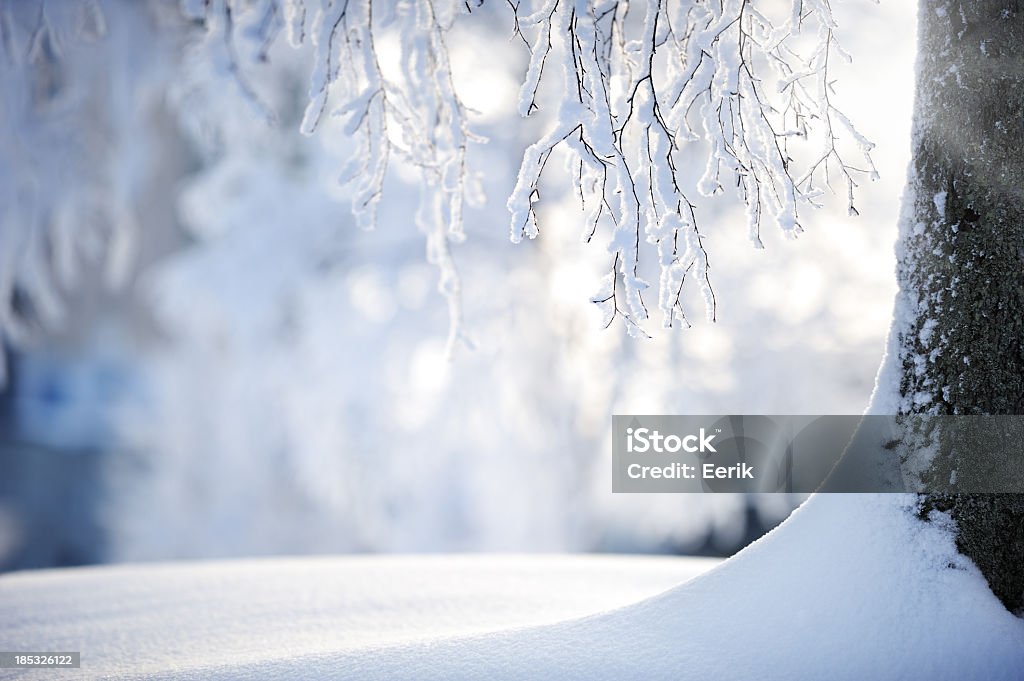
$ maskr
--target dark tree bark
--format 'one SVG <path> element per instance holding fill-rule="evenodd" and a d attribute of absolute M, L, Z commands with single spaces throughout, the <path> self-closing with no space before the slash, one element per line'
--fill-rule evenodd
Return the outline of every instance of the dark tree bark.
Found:
<path fill-rule="evenodd" d="M 899 383 L 897 413 L 967 414 L 1024 414 L 1024 0 L 920 0 L 918 56 L 913 157 L 897 250 L 900 288 L 892 343 Z M 959 549 L 979 566 L 997 597 L 1013 612 L 1024 612 L 1024 495 L 930 494 L 923 497 L 922 516 L 934 509 L 949 511 L 957 523 Z M 975 473 L 991 474 L 993 462 L 977 451 L 929 461 L 930 472 L 947 477 L 952 470 L 961 480 Z"/>

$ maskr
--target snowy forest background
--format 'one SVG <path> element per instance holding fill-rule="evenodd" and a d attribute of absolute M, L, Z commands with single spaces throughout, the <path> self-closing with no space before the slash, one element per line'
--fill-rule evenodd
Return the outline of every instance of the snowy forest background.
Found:
<path fill-rule="evenodd" d="M 344 121 L 325 117 L 313 136 L 299 133 L 314 50 L 274 41 L 265 61 L 232 51 L 259 51 L 258 24 L 229 27 L 240 39 L 231 43 L 187 20 L 176 2 L 103 2 L 102 31 L 91 37 L 76 30 L 81 3 L 45 3 L 50 29 L 40 38 L 31 29 L 39 16 L 6 3 L 0 115 L 0 240 L 31 213 L 69 238 L 55 240 L 53 283 L 33 276 L 31 245 L 14 299 L 22 326 L 7 328 L 6 384 L 0 396 L 0 569 L 132 560 L 339 552 L 540 551 L 732 552 L 786 515 L 798 498 L 610 494 L 611 413 L 857 414 L 866 407 L 891 318 L 896 216 L 909 153 L 915 2 L 836 2 L 841 41 L 856 61 L 832 66 L 838 104 L 873 142 L 880 180 L 858 188 L 858 217 L 850 217 L 843 194 L 804 219 L 806 232 L 794 241 L 766 229 L 763 251 L 750 248 L 742 205 L 722 200 L 699 203 L 718 305 L 715 324 L 703 320 L 696 291 L 689 330 L 651 328 L 652 339 L 630 339 L 617 324 L 603 331 L 600 311 L 590 301 L 607 267 L 608 252 L 579 238 L 583 220 L 565 172 L 544 175 L 538 240 L 510 244 L 507 207 L 524 149 L 544 131 L 551 92 L 540 91 L 538 115 L 521 120 L 516 103 L 529 54 L 513 37 L 512 13 L 501 3 L 487 3 L 459 21 L 448 38 L 455 89 L 473 111 L 468 127 L 490 142 L 467 147 L 467 163 L 485 198 L 465 211 L 466 240 L 452 249 L 461 278 L 462 334 L 448 360 L 449 311 L 413 220 L 419 194 L 410 167 L 391 164 L 374 232 L 358 229 L 349 191 L 335 180 L 358 150 L 343 131 Z M 378 45 L 386 70 L 398 47 Z M 114 193 L 120 214 L 97 202 Z M 17 56 L 31 54 L 31 82 Z M 23 252 L 5 242 L 0 258 Z"/>

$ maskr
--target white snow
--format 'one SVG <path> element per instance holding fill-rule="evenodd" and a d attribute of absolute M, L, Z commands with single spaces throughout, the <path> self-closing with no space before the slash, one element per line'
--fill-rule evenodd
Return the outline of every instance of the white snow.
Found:
<path fill-rule="evenodd" d="M 317 557 L 141 564 L 14 573 L 0 577 L 0 648 L 12 649 L 56 648 L 81 651 L 83 676 L 128 678 L 175 670 L 180 678 L 193 673 L 204 679 L 213 669 L 224 675 L 253 665 L 294 663 L 300 669 L 302 658 L 352 653 L 383 646 L 467 636 L 553 623 L 634 603 L 697 576 L 720 562 L 716 559 L 702 558 L 479 554 L 459 556 Z M 309 668 L 307 678 L 324 678 L 325 667 Z"/>
<path fill-rule="evenodd" d="M 933 196 L 933 202 L 940 219 L 945 219 L 945 210 L 947 195 L 947 191 L 940 191 Z"/>
<path fill-rule="evenodd" d="M 937 320 L 930 318 L 925 320 L 919 332 L 919 339 L 923 346 L 928 347 L 934 334 L 935 329 L 938 324 Z"/>
<path fill-rule="evenodd" d="M 1024 622 L 1002 609 L 975 568 L 956 553 L 947 522 L 922 523 L 911 516 L 909 495 L 835 495 L 816 495 L 773 534 L 703 575 L 712 562 L 690 559 L 581 557 L 399 558 L 311 559 L 102 568 L 22 574 L 0 578 L 0 639 L 8 649 L 81 650 L 85 678 L 240 679 L 588 679 L 1016 679 L 1024 665 Z M 669 585 L 673 580 L 685 583 L 653 597 L 626 605 Z"/>

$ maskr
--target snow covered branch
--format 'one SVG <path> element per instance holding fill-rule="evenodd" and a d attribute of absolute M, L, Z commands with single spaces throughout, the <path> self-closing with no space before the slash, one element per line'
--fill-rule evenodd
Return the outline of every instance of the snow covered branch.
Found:
<path fill-rule="evenodd" d="M 302 131 L 312 135 L 323 115 L 332 89 L 338 91 L 338 102 L 331 114 L 345 119 L 345 131 L 358 145 L 340 181 L 354 184 L 353 208 L 360 226 L 373 228 L 389 162 L 392 155 L 419 169 L 421 197 L 415 223 L 426 236 L 428 260 L 440 268 L 440 289 L 450 304 L 450 348 L 456 340 L 461 323 L 460 284 L 449 245 L 464 240 L 463 207 L 467 199 L 473 200 L 466 164 L 467 145 L 471 141 L 483 141 L 468 130 L 466 109 L 454 89 L 445 37 L 457 15 L 467 8 L 456 2 L 404 2 L 374 5 L 371 0 L 327 0 L 314 16 L 310 33 L 317 50 Z M 401 48 L 402 69 L 398 80 L 384 77 L 376 49 L 376 34 L 390 30 L 396 31 Z M 289 38 L 294 45 L 303 41 L 306 9 L 302 0 L 286 1 L 284 14 L 289 18 Z"/>
<path fill-rule="evenodd" d="M 630 332 L 637 335 L 649 314 L 642 295 L 649 286 L 638 274 L 645 243 L 656 250 L 660 268 L 659 305 L 665 328 L 686 320 L 680 296 L 687 276 L 694 280 L 702 293 L 708 318 L 714 320 L 716 303 L 709 276 L 708 252 L 697 223 L 694 196 L 718 196 L 731 181 L 745 205 L 750 239 L 760 249 L 762 224 L 775 224 L 790 237 L 802 231 L 798 207 L 814 204 L 835 173 L 845 181 L 850 214 L 855 214 L 854 191 L 860 176 L 877 176 L 869 154 L 872 146 L 830 101 L 829 59 L 847 57 L 835 37 L 835 22 L 827 0 L 793 0 L 785 17 L 775 17 L 757 0 L 710 2 L 646 0 L 642 18 L 631 16 L 632 5 L 623 1 L 545 0 L 527 8 L 516 4 L 516 32 L 530 48 L 531 60 L 520 94 L 519 112 L 526 117 L 538 109 L 538 90 L 544 79 L 562 80 L 555 126 L 525 152 L 516 187 L 509 200 L 513 241 L 539 236 L 536 208 L 539 179 L 556 147 L 565 147 L 576 189 L 587 213 L 584 239 L 590 242 L 603 218 L 613 224 L 607 247 L 613 255 L 612 268 L 593 302 L 602 307 L 608 325 L 620 314 Z M 790 150 L 791 139 L 820 143 L 820 151 L 801 167 Z M 841 154 L 835 142 L 842 133 L 853 139 L 863 154 L 859 168 Z M 696 181 L 687 171 L 700 156 L 706 159 L 704 174 Z"/>
<path fill-rule="evenodd" d="M 849 59 L 834 36 L 836 26 L 828 0 L 794 0 L 774 5 L 759 0 L 725 0 L 719 4 L 677 0 L 646 0 L 639 16 L 629 3 L 605 0 L 506 0 L 514 15 L 514 37 L 528 48 L 530 60 L 520 91 L 519 113 L 527 117 L 542 107 L 541 84 L 552 80 L 559 95 L 554 126 L 526 150 L 515 187 L 508 200 L 514 241 L 538 236 L 539 181 L 555 149 L 565 149 L 576 191 L 585 209 L 584 240 L 591 241 L 604 221 L 612 226 L 605 243 L 612 257 L 610 270 L 592 301 L 602 308 L 607 326 L 620 317 L 632 335 L 641 335 L 649 313 L 643 295 L 650 286 L 639 274 L 648 249 L 660 268 L 658 305 L 665 328 L 688 323 L 682 301 L 687 278 L 697 284 L 709 320 L 717 315 L 705 236 L 698 226 L 696 197 L 734 192 L 745 205 L 750 239 L 759 248 L 763 224 L 776 225 L 789 237 L 801 232 L 800 208 L 817 204 L 836 176 L 844 181 L 849 213 L 855 214 L 854 191 L 861 176 L 875 177 L 869 144 L 831 100 L 830 59 Z M 404 0 L 380 9 L 367 0 L 325 0 L 314 8 L 302 0 L 264 1 L 269 26 L 284 27 L 293 45 L 311 39 L 317 51 L 301 130 L 311 135 L 326 113 L 342 118 L 357 148 L 340 179 L 353 185 L 353 207 L 360 225 L 373 227 L 389 163 L 394 156 L 420 170 L 421 201 L 415 222 L 428 238 L 428 258 L 441 267 L 441 290 L 449 299 L 454 341 L 459 328 L 459 284 L 449 245 L 463 239 L 462 205 L 476 196 L 466 166 L 467 144 L 476 140 L 467 123 L 468 113 L 453 87 L 446 38 L 453 21 L 471 6 L 453 1 Z M 402 67 L 389 78 L 382 69 L 377 46 L 383 36 L 397 36 Z M 848 160 L 836 142 L 845 136 L 861 149 L 860 166 Z M 691 171 L 698 158 L 705 170 L 699 178 Z M 802 152 L 790 149 L 793 140 L 806 142 Z M 231 0 L 219 5 L 230 16 Z"/>
<path fill-rule="evenodd" d="M 709 320 L 716 317 L 716 302 L 710 279 L 708 236 L 698 224 L 700 197 L 732 193 L 745 204 L 750 241 L 761 248 L 762 227 L 773 224 L 791 237 L 801 231 L 801 209 L 816 205 L 836 177 L 844 183 L 849 212 L 855 215 L 854 192 L 861 177 L 875 177 L 870 144 L 832 102 L 829 61 L 848 58 L 835 37 L 836 26 L 828 0 L 720 0 L 649 0 L 633 4 L 611 0 L 504 0 L 514 19 L 514 40 L 527 48 L 530 62 L 521 86 L 518 111 L 525 117 L 550 106 L 548 94 L 554 92 L 556 114 L 552 127 L 527 149 L 509 202 L 512 241 L 538 237 L 539 181 L 553 153 L 564 154 L 585 213 L 583 240 L 600 235 L 610 254 L 610 269 L 593 301 L 604 310 L 606 325 L 619 317 L 633 335 L 645 335 L 647 281 L 640 275 L 650 261 L 659 267 L 658 306 L 664 327 L 688 325 L 683 302 L 686 281 L 697 285 Z M 464 238 L 463 207 L 481 200 L 478 180 L 466 165 L 469 145 L 482 140 L 470 131 L 470 113 L 455 89 L 447 42 L 453 22 L 479 5 L 454 0 L 182 0 L 183 15 L 197 26 L 212 68 L 260 120 L 274 125 L 279 113 L 254 75 L 282 32 L 294 46 L 309 44 L 314 56 L 300 129 L 311 136 L 327 118 L 336 118 L 352 149 L 338 179 L 349 188 L 356 223 L 372 229 L 390 167 L 396 161 L 417 172 L 420 196 L 414 223 L 426 235 L 428 259 L 440 268 L 439 288 L 450 305 L 450 348 L 461 334 L 460 285 L 450 247 Z M 63 3 L 41 1 L 3 5 L 0 16 L 3 29 L 4 137 L 0 214 L 0 329 L 9 338 L 19 334 L 19 300 L 30 299 L 39 316 L 57 316 L 49 269 L 72 270 L 70 254 L 82 243 L 61 235 L 83 232 L 100 199 L 115 273 L 123 272 L 132 252 L 130 190 L 120 184 L 132 170 L 94 166 L 141 122 L 134 80 L 154 79 L 122 56 L 139 47 L 109 48 L 104 60 L 126 71 L 112 100 L 97 109 L 87 87 L 102 63 L 93 60 L 91 72 L 61 55 L 68 42 L 103 37 L 105 6 L 116 2 Z M 69 152 L 76 162 L 62 167 L 65 190 L 43 200 L 40 184 Z M 45 142 L 22 148 L 25 131 L 36 131 Z M 67 119 L 87 110 L 98 120 L 64 125 Z M 856 163 L 846 157 L 851 146 L 863 156 Z"/>

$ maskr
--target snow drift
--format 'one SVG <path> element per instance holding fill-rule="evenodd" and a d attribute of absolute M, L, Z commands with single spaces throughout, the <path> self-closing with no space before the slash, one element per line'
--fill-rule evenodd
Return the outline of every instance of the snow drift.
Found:
<path fill-rule="evenodd" d="M 512 558 L 355 558 L 111 567 L 11 575 L 0 578 L 0 640 L 8 650 L 81 650 L 84 678 L 235 679 L 691 679 L 1019 679 L 1024 668 L 1024 622 L 1004 610 L 974 567 L 957 554 L 948 526 L 939 518 L 923 524 L 910 513 L 914 498 L 900 495 L 817 495 L 769 537 L 705 573 L 714 563 L 698 559 L 580 557 Z M 685 583 L 652 597 L 671 582 Z"/>

